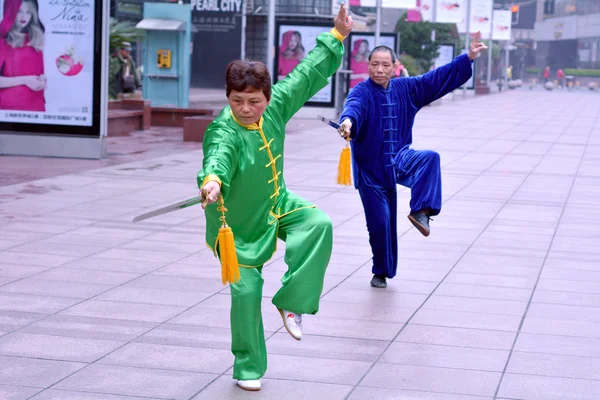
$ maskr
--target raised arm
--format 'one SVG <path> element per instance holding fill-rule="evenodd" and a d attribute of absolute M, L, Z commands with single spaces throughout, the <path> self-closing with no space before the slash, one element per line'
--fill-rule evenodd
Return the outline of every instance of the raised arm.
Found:
<path fill-rule="evenodd" d="M 207 191 L 209 203 L 215 202 L 221 193 L 226 197 L 230 189 L 231 181 L 238 165 L 237 151 L 234 136 L 235 132 L 231 131 L 224 122 L 210 125 L 203 140 L 203 150 L 204 156 L 202 169 L 198 174 L 197 179 L 198 187 Z"/>
<path fill-rule="evenodd" d="M 340 67 L 344 51 L 342 42 L 351 31 L 353 23 L 351 17 L 347 15 L 345 5 L 341 4 L 340 11 L 334 22 L 334 27 L 330 32 L 319 35 L 316 40 L 317 44 L 286 78 L 273 86 L 270 107 L 274 107 L 280 114 L 285 123 L 312 97 L 329 83 L 329 79 Z"/>
<path fill-rule="evenodd" d="M 408 81 L 412 102 L 417 108 L 421 108 L 458 88 L 467 82 L 472 75 L 472 71 L 471 62 L 479 55 L 481 51 L 488 48 L 484 44 L 480 42 L 481 34 L 478 32 L 471 43 L 468 53 L 457 57 L 452 62 L 418 77 L 409 78 Z"/>

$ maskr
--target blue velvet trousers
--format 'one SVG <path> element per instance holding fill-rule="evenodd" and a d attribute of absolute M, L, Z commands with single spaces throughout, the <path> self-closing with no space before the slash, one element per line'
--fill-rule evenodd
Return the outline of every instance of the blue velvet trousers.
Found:
<path fill-rule="evenodd" d="M 358 189 L 365 212 L 369 239 L 373 255 L 373 274 L 390 278 L 396 275 L 398 259 L 397 234 L 397 196 L 395 187 L 389 188 L 374 187 L 365 184 L 359 180 Z M 401 150 L 394 161 L 396 177 L 396 183 L 411 189 L 410 213 L 427 210 L 431 216 L 436 215 L 441 211 L 442 191 L 440 161 L 439 154 L 433 151 L 417 151 L 407 147 Z"/>

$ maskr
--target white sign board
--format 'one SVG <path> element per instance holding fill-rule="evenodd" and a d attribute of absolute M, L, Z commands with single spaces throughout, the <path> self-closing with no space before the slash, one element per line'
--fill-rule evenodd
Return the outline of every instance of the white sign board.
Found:
<path fill-rule="evenodd" d="M 382 7 L 385 8 L 413 9 L 417 7 L 417 0 L 382 0 Z M 377 0 L 356 0 L 349 2 L 351 6 L 366 7 L 376 7 Z M 348 2 L 345 3 L 348 4 Z"/>
<path fill-rule="evenodd" d="M 493 27 L 492 40 L 510 40 L 511 36 L 512 14 L 510 10 L 493 10 Z"/>
<path fill-rule="evenodd" d="M 458 23 L 463 22 L 466 8 L 466 5 L 464 0 L 437 0 L 437 13 L 436 22 L 441 23 Z"/>
<path fill-rule="evenodd" d="M 491 34 L 492 24 L 493 0 L 471 0 L 470 19 L 469 32 L 474 33 L 480 31 L 482 39 L 489 39 Z"/>

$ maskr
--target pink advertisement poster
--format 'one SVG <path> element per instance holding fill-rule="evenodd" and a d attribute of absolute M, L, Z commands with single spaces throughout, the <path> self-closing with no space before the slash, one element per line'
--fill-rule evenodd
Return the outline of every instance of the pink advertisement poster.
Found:
<path fill-rule="evenodd" d="M 92 126 L 92 119 L 94 92 L 94 61 L 95 1 L 101 0 L 0 0 L 0 122 L 85 126 Z"/>

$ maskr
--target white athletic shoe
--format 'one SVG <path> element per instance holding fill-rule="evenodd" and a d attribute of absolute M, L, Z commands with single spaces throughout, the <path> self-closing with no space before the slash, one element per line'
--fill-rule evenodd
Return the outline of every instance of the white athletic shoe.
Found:
<path fill-rule="evenodd" d="M 248 391 L 257 391 L 261 390 L 261 381 L 259 380 L 237 380 L 237 385 L 241 388 Z"/>
<path fill-rule="evenodd" d="M 292 312 L 280 309 L 277 310 L 280 312 L 284 325 L 287 331 L 294 339 L 298 340 L 302 339 L 302 314 L 296 314 Z"/>

